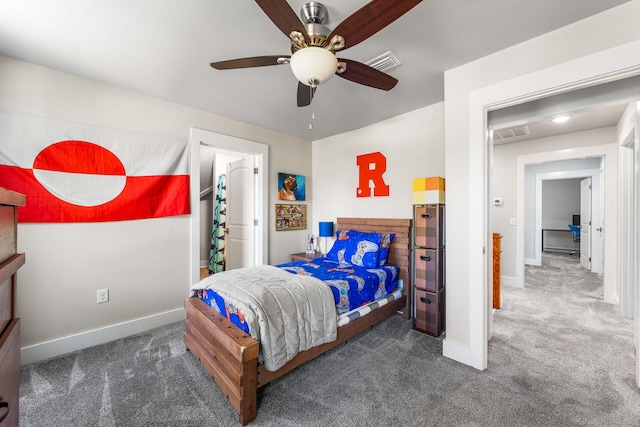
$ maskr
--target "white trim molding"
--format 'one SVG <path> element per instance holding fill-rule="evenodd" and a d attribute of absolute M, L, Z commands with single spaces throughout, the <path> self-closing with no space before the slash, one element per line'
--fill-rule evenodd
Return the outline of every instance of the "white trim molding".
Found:
<path fill-rule="evenodd" d="M 159 327 L 184 320 L 185 316 L 184 308 L 177 309 L 108 326 L 33 345 L 22 347 L 20 351 L 20 362 L 22 366 L 34 363 L 86 348 L 102 344 L 143 332 Z"/>
<path fill-rule="evenodd" d="M 596 185 L 598 193 L 592 197 L 592 205 L 597 209 L 593 209 L 593 224 L 600 224 L 599 212 L 601 196 L 601 193 L 605 190 L 600 188 L 599 183 L 600 169 L 565 170 L 553 172 L 539 173 L 535 175 L 535 210 L 534 243 L 534 265 L 538 266 L 542 265 L 542 181 L 591 177 L 595 189 Z M 592 271 L 599 273 L 600 258 L 599 247 L 599 234 L 593 233 L 594 245 L 595 252 L 591 254 L 594 260 Z M 518 188 L 517 191 L 525 192 L 525 188 Z M 527 259 L 525 258 L 525 265 Z"/>
<path fill-rule="evenodd" d="M 192 195 L 200 194 L 200 144 L 232 152 L 243 153 L 256 156 L 257 168 L 258 168 L 256 188 L 256 196 L 257 216 L 258 220 L 256 242 L 256 255 L 263 265 L 268 263 L 268 241 L 269 235 L 268 218 L 269 198 L 268 194 L 269 176 L 269 145 L 193 127 L 191 128 L 190 147 L 191 153 L 190 172 L 191 176 L 190 189 Z M 190 279 L 192 284 L 199 281 L 199 267 L 200 263 L 199 248 L 199 234 L 200 220 L 199 197 L 191 197 L 191 227 L 190 258 L 191 272 Z"/>
<path fill-rule="evenodd" d="M 469 187 L 467 205 L 479 214 L 469 216 L 469 258 L 464 260 L 467 264 L 468 282 L 468 313 L 466 331 L 457 331 L 462 335 L 467 335 L 470 355 L 462 362 L 483 370 L 487 368 L 489 331 L 488 326 L 492 321 L 492 314 L 489 308 L 488 292 L 489 282 L 485 273 L 490 262 L 484 254 L 488 225 L 485 219 L 490 213 L 488 180 L 487 175 L 492 159 L 489 150 L 487 118 L 488 112 L 529 101 L 625 78 L 640 74 L 640 40 L 639 40 L 588 55 L 474 90 L 469 91 L 469 115 L 467 124 L 469 131 L 469 172 L 468 179 Z M 516 250 L 520 255 L 516 267 L 516 276 L 519 281 L 524 277 L 524 248 L 518 242 Z M 617 237 L 609 242 L 605 251 L 613 263 L 617 261 Z M 458 360 L 459 355 L 453 351 L 453 346 L 443 345 L 443 356 Z M 617 204 L 617 190 L 615 184 L 612 190 L 606 192 L 615 208 Z M 605 275 L 610 274 L 615 283 L 618 269 L 605 267 Z M 613 160 L 617 162 L 616 151 L 605 160 L 605 166 Z M 520 226 L 516 238 L 523 243 L 523 230 Z M 523 224 L 523 214 L 519 212 L 516 224 Z M 517 195 L 519 206 L 524 206 L 523 195 Z M 617 229 L 617 224 L 612 224 L 611 229 Z"/>

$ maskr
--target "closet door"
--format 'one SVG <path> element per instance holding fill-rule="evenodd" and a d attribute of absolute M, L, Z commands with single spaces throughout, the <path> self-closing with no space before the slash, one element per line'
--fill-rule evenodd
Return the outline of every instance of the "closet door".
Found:
<path fill-rule="evenodd" d="M 254 171 L 253 155 L 247 159 L 242 159 L 228 164 L 226 172 L 227 178 L 227 215 L 226 220 L 227 224 L 226 241 L 226 270 L 252 266 L 256 265 L 255 247 L 256 229 L 256 177 Z"/>

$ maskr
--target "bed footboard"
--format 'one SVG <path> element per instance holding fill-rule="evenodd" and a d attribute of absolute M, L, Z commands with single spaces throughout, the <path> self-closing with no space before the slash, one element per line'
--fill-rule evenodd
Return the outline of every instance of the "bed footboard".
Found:
<path fill-rule="evenodd" d="M 405 308 L 406 299 L 404 296 L 338 329 L 337 340 L 301 352 L 277 371 L 267 371 L 263 365 L 258 366 L 259 343 L 234 325 L 197 297 L 186 298 L 184 303 L 187 314 L 185 321 L 186 331 L 184 337 L 185 345 L 197 358 L 239 414 L 241 424 L 245 425 L 257 416 L 257 389 L 276 379 L 301 365 L 351 338 L 384 319 Z"/>
<path fill-rule="evenodd" d="M 240 418 L 240 424 L 245 425 L 257 416 L 257 370 L 259 350 L 259 343 L 219 314 L 197 297 L 185 298 L 184 305 L 186 310 L 184 342 L 186 346 L 196 357 L 238 413 Z"/>

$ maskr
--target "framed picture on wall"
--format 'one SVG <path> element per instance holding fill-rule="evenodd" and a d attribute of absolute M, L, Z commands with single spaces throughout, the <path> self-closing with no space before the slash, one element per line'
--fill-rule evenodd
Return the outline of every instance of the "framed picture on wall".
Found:
<path fill-rule="evenodd" d="M 305 181 L 305 176 L 286 173 L 278 173 L 278 200 L 299 201 L 305 201 L 305 194 L 306 190 Z"/>
<path fill-rule="evenodd" d="M 306 205 L 300 204 L 275 204 L 276 222 L 276 231 L 292 230 L 307 229 L 306 219 L 307 215 L 306 210 Z"/>

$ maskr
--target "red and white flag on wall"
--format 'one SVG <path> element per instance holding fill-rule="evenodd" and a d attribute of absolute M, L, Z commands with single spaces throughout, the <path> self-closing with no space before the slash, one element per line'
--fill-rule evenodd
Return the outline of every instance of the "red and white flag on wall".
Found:
<path fill-rule="evenodd" d="M 188 144 L 186 140 L 155 135 L 115 130 L 36 117 L 0 110 L 0 186 L 26 195 L 26 206 L 18 209 L 18 222 L 95 222 L 129 220 L 189 214 Z"/>

